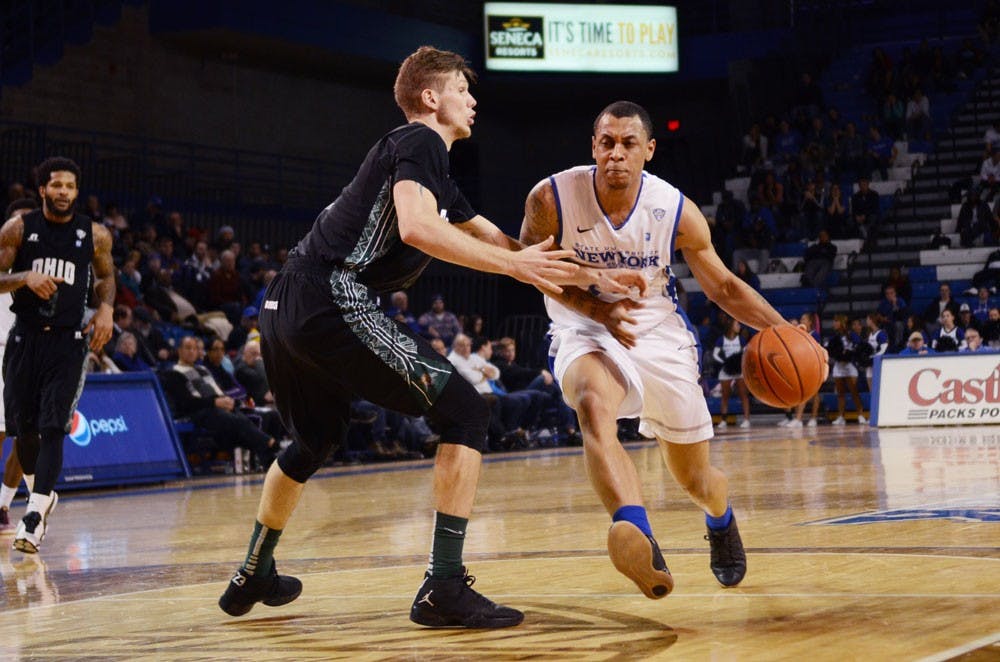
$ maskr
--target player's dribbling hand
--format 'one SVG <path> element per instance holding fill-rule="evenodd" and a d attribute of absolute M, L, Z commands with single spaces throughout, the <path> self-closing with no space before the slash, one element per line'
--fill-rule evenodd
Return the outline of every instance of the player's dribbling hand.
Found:
<path fill-rule="evenodd" d="M 637 320 L 631 316 L 630 311 L 643 307 L 641 303 L 625 298 L 614 302 L 600 302 L 596 308 L 594 319 L 604 325 L 611 335 L 621 344 L 628 349 L 635 347 L 637 342 L 637 336 L 625 325 L 637 325 Z"/>
<path fill-rule="evenodd" d="M 25 285 L 40 298 L 47 301 L 52 295 L 56 293 L 58 284 L 64 282 L 64 278 L 51 276 L 37 272 L 31 271 L 25 275 Z"/>
<path fill-rule="evenodd" d="M 560 293 L 562 292 L 561 284 L 572 284 L 579 268 L 576 264 L 564 260 L 574 257 L 575 253 L 571 250 L 558 249 L 550 250 L 555 243 L 554 237 L 550 236 L 544 240 L 512 254 L 508 275 L 522 282 Z"/>
<path fill-rule="evenodd" d="M 797 326 L 808 334 L 810 339 L 818 349 L 823 359 L 823 375 L 822 382 L 826 381 L 829 375 L 829 357 L 827 349 L 817 342 L 810 333 L 810 331 L 804 324 L 798 324 Z"/>

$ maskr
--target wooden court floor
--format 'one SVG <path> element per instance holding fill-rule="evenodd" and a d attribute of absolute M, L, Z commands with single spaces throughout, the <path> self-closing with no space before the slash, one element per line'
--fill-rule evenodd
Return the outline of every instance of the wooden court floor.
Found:
<path fill-rule="evenodd" d="M 643 476 L 654 529 L 676 581 L 675 592 L 664 600 L 649 601 L 610 565 L 605 549 L 608 520 L 585 479 L 581 448 L 567 448 L 488 456 L 466 548 L 466 561 L 484 594 L 527 612 L 521 627 L 494 631 L 427 630 L 409 623 L 407 611 L 423 572 L 431 527 L 429 461 L 325 469 L 310 483 L 277 552 L 279 569 L 304 580 L 301 598 L 279 609 L 258 605 L 247 617 L 230 618 L 217 609 L 216 600 L 243 555 L 260 488 L 260 476 L 214 478 L 110 492 L 66 493 L 54 514 L 40 555 L 31 557 L 9 549 L 10 534 L 0 541 L 0 660 L 474 660 L 1000 660 L 1000 428 L 872 430 L 854 425 L 797 432 L 759 424 L 753 428 L 718 435 L 713 457 L 729 474 L 733 503 L 749 554 L 749 573 L 739 588 L 721 589 L 710 573 L 702 517 L 669 478 L 652 441 L 627 445 Z"/>

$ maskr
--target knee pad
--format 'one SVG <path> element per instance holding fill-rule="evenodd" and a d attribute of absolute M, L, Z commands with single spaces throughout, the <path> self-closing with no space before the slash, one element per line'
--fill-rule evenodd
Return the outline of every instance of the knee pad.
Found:
<path fill-rule="evenodd" d="M 327 446 L 325 453 L 321 454 L 303 446 L 300 441 L 296 440 L 280 452 L 276 459 L 279 467 L 287 476 L 300 483 L 305 483 L 322 465 L 333 445 Z"/>
<path fill-rule="evenodd" d="M 428 416 L 440 427 L 441 442 L 464 445 L 480 452 L 485 451 L 490 415 L 490 407 L 484 398 L 458 372 L 453 372 L 434 404 L 428 412 Z"/>

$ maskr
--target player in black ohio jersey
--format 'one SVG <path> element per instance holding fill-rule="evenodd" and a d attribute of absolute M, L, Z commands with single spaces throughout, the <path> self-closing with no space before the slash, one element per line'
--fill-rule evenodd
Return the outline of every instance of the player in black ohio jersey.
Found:
<path fill-rule="evenodd" d="M 476 103 L 468 89 L 474 75 L 460 55 L 423 46 L 403 62 L 394 85 L 395 98 L 409 123 L 389 132 L 370 150 L 354 179 L 319 217 L 267 289 L 259 319 L 266 370 L 278 410 L 295 441 L 280 454 L 267 473 L 247 556 L 218 602 L 229 615 L 245 615 L 257 601 L 274 607 L 294 600 L 303 588 L 297 579 L 276 574 L 273 549 L 300 496 L 304 484 L 346 435 L 351 397 L 361 397 L 385 407 L 435 420 L 442 431 L 434 468 L 435 525 L 429 566 L 411 609 L 410 619 L 422 625 L 440 627 L 506 627 L 522 622 L 522 612 L 495 604 L 470 588 L 474 580 L 462 566 L 462 547 L 478 481 L 489 413 L 485 400 L 422 338 L 385 315 L 375 303 L 376 294 L 409 287 L 433 257 L 483 271 L 506 274 L 529 284 L 556 287 L 576 283 L 624 293 L 629 290 L 606 272 L 593 272 L 565 262 L 571 251 L 552 251 L 553 238 L 525 248 L 472 209 L 449 175 L 448 151 L 454 141 L 470 137 Z"/>
<path fill-rule="evenodd" d="M 38 166 L 37 171 L 42 208 L 9 219 L 0 230 L 0 292 L 11 292 L 16 320 L 6 346 L 4 396 L 6 416 L 17 431 L 16 449 L 31 491 L 25 515 L 17 527 L 13 547 L 28 554 L 37 552 L 48 526 L 48 516 L 58 500 L 53 488 L 62 469 L 63 445 L 84 381 L 88 334 L 92 333 L 89 344 L 95 351 L 110 340 L 115 286 L 110 234 L 107 229 L 75 211 L 80 175 L 79 167 L 69 159 L 54 156 Z M 100 306 L 86 327 L 82 322 L 91 284 L 91 272 Z"/>

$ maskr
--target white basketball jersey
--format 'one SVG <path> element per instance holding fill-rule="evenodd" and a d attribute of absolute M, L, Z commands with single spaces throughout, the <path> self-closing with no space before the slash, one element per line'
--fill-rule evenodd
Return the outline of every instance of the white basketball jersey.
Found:
<path fill-rule="evenodd" d="M 643 172 L 641 186 L 635 205 L 627 219 L 618 227 L 614 226 L 601 207 L 596 195 L 595 180 L 596 166 L 580 166 L 552 175 L 550 180 L 555 196 L 560 228 L 559 242 L 562 248 L 574 250 L 578 260 L 595 268 L 628 268 L 642 271 L 649 284 L 642 308 L 631 312 L 638 322 L 635 332 L 644 333 L 671 316 L 677 310 L 676 279 L 670 268 L 678 224 L 683 204 L 683 196 L 676 188 L 656 176 Z M 548 314 L 556 325 L 575 326 L 601 326 L 547 296 L 545 302 Z M 610 301 L 616 298 L 602 293 L 601 298 Z"/>

